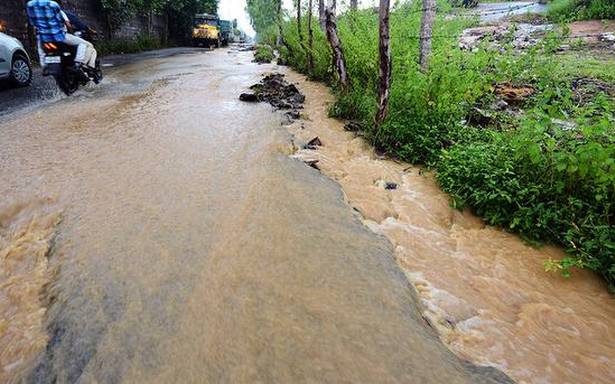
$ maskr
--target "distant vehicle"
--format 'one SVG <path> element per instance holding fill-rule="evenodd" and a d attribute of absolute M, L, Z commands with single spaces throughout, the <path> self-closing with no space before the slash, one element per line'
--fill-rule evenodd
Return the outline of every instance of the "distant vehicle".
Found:
<path fill-rule="evenodd" d="M 32 76 L 32 68 L 29 56 L 21 42 L 17 39 L 0 32 L 0 80 L 8 79 L 17 86 L 24 87 L 31 84 Z"/>
<path fill-rule="evenodd" d="M 220 36 L 221 45 L 223 46 L 227 46 L 230 42 L 232 38 L 233 28 L 232 22 L 228 20 L 219 20 Z"/>
<path fill-rule="evenodd" d="M 194 46 L 202 45 L 206 47 L 219 47 L 221 43 L 219 23 L 219 18 L 215 15 L 203 13 L 205 14 L 196 14 L 193 20 L 192 42 Z"/>

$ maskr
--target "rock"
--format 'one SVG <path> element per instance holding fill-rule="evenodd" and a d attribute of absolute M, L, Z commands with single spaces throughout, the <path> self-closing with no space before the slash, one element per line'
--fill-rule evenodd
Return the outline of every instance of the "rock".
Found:
<path fill-rule="evenodd" d="M 385 185 L 385 189 L 388 190 L 393 190 L 397 189 L 398 185 L 396 183 L 392 182 L 386 182 Z"/>
<path fill-rule="evenodd" d="M 252 93 L 242 93 L 239 97 L 239 98 L 241 101 L 250 102 L 255 102 L 259 101 L 257 95 Z"/>
<path fill-rule="evenodd" d="M 599 39 L 600 41 L 609 42 L 615 42 L 615 33 L 611 32 L 606 32 L 608 33 L 604 33 L 600 34 Z"/>
<path fill-rule="evenodd" d="M 347 122 L 344 126 L 344 130 L 351 132 L 357 132 L 361 130 L 361 126 L 360 123 L 353 121 L 349 121 L 351 122 Z"/>
<path fill-rule="evenodd" d="M 318 148 L 316 147 L 322 146 L 322 143 L 319 137 L 315 137 L 307 143 L 304 147 L 304 149 L 311 149 L 313 150 Z"/>
<path fill-rule="evenodd" d="M 508 83 L 505 83 L 496 85 L 495 89 L 495 93 L 499 96 L 505 101 L 510 104 L 519 103 L 523 102 L 535 92 L 534 88 L 527 86 L 520 86 L 518 87 Z"/>
<path fill-rule="evenodd" d="M 315 169 L 320 171 L 320 169 L 317 164 L 320 161 L 318 160 L 305 160 L 304 163 L 309 166 Z"/>
<path fill-rule="evenodd" d="M 576 130 L 577 126 L 577 124 L 573 122 L 566 121 L 557 119 L 551 119 L 551 122 L 556 125 L 560 127 L 561 129 L 565 131 Z"/>
<path fill-rule="evenodd" d="M 300 112 L 296 110 L 292 110 L 285 113 L 285 114 L 288 118 L 292 120 L 296 120 L 300 118 Z"/>
<path fill-rule="evenodd" d="M 506 110 L 509 106 L 509 104 L 505 101 L 501 99 L 497 99 L 490 107 L 492 109 L 498 111 L 502 111 Z"/>

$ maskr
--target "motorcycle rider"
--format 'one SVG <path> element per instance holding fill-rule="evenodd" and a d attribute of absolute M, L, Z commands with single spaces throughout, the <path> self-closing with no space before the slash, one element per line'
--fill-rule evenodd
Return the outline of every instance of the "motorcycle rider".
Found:
<path fill-rule="evenodd" d="M 30 24 L 35 27 L 38 41 L 37 46 L 42 68 L 45 68 L 45 54 L 41 43 L 58 42 L 77 47 L 75 62 L 75 66 L 79 68 L 85 66 L 95 69 L 97 53 L 92 44 L 68 32 L 73 29 L 71 22 L 58 3 L 60 0 L 30 0 L 26 5 L 28 17 Z"/>

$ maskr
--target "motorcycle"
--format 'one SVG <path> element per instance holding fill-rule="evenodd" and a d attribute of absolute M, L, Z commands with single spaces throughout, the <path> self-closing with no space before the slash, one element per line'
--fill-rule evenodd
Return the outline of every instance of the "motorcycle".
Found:
<path fill-rule="evenodd" d="M 79 86 L 85 86 L 90 80 L 97 84 L 102 81 L 103 75 L 100 64 L 100 60 L 96 60 L 95 68 L 91 68 L 84 66 L 76 67 L 74 60 L 76 56 L 77 47 L 57 42 L 42 43 L 42 47 L 45 53 L 45 67 L 44 76 L 53 76 L 58 86 L 68 97 L 78 90 Z M 75 35 L 91 42 L 96 32 L 90 29 L 83 31 L 74 31 Z"/>

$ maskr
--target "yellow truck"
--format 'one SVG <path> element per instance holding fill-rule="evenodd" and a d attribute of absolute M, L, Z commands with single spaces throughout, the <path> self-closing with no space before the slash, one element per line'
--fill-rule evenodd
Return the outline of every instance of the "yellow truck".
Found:
<path fill-rule="evenodd" d="M 203 13 L 204 14 L 196 14 L 193 20 L 192 42 L 194 46 L 198 46 L 202 45 L 206 47 L 214 47 L 218 48 L 220 45 L 220 37 L 219 18 L 215 15 Z"/>

